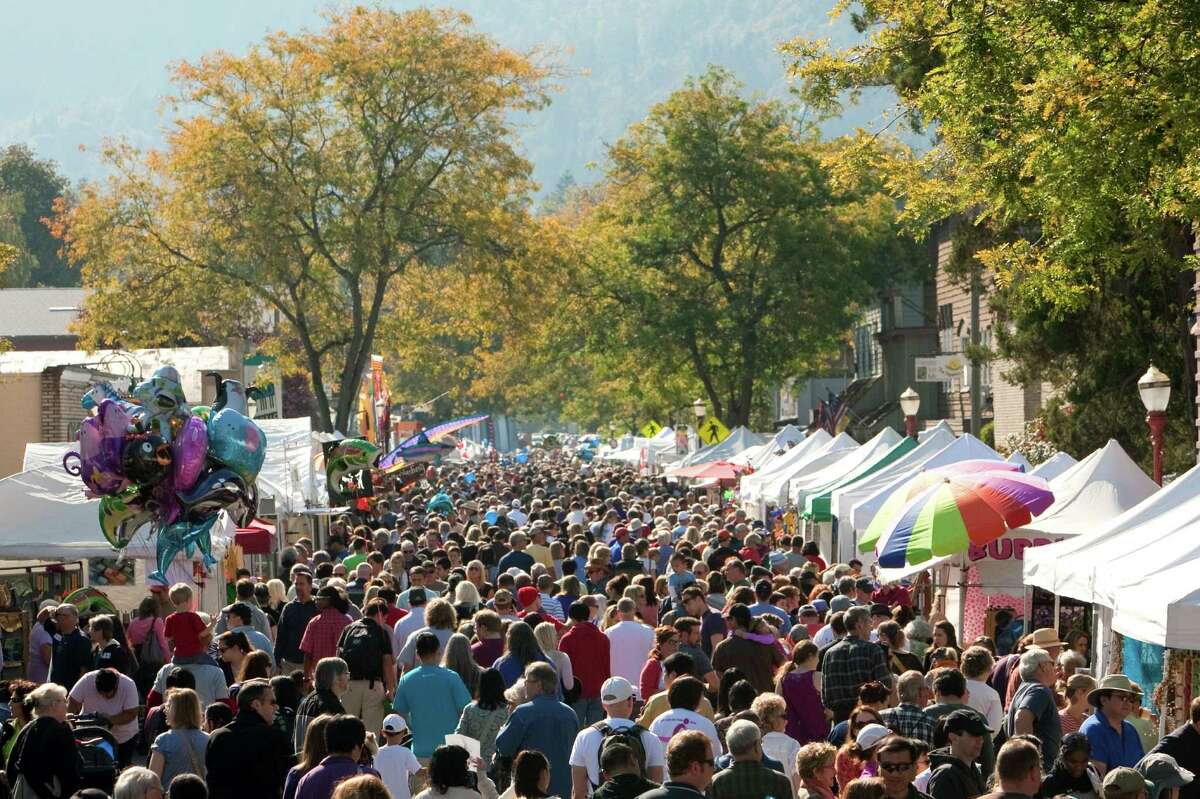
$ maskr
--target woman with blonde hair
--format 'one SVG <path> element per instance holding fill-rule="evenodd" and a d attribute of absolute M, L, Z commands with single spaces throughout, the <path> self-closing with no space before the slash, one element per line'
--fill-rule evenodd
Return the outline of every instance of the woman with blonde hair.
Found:
<path fill-rule="evenodd" d="M 209 735 L 201 730 L 202 715 L 198 694 L 190 688 L 174 688 L 167 691 L 164 703 L 164 713 L 168 731 L 157 736 L 152 744 L 148 767 L 159 777 L 162 784 L 169 785 L 176 775 L 188 773 L 193 774 L 203 779 L 206 775 L 205 756 Z"/>
<path fill-rule="evenodd" d="M 541 622 L 534 629 L 535 637 L 544 654 L 550 661 L 558 673 L 560 680 L 560 689 L 565 695 L 573 690 L 575 680 L 572 664 L 567 654 L 558 649 L 558 634 L 554 625 L 549 622 Z"/>
<path fill-rule="evenodd" d="M 392 799 L 391 794 L 381 780 L 373 774 L 362 774 L 344 780 L 338 784 L 331 795 L 331 799 Z"/>
<path fill-rule="evenodd" d="M 469 639 L 464 634 L 454 633 L 448 640 L 444 648 L 441 665 L 459 675 L 472 698 L 477 698 L 482 670 L 474 658 Z"/>
<path fill-rule="evenodd" d="M 328 754 L 325 741 L 325 727 L 334 716 L 327 714 L 322 714 L 313 719 L 307 726 L 303 745 L 298 763 L 288 771 L 285 780 L 282 799 L 294 799 L 301 778 L 317 766 Z"/>
<path fill-rule="evenodd" d="M 456 585 L 454 596 L 454 604 L 468 610 L 470 615 L 473 615 L 480 607 L 482 603 L 477 586 L 469 580 L 462 580 Z"/>
<path fill-rule="evenodd" d="M 796 799 L 836 799 L 833 791 L 836 775 L 835 758 L 837 749 L 825 741 L 807 743 L 800 748 L 795 757 L 795 779 Z"/>
<path fill-rule="evenodd" d="M 478 590 L 483 586 L 486 581 L 486 569 L 481 560 L 470 560 L 466 567 L 466 580 Z"/>
<path fill-rule="evenodd" d="M 72 729 L 67 723 L 68 700 L 66 689 L 54 683 L 46 683 L 31 692 L 27 697 L 32 706 L 32 721 L 24 726 L 17 735 L 7 766 L 8 785 L 15 795 L 20 795 L 23 780 L 26 795 L 68 797 L 80 787 L 79 753 Z"/>
<path fill-rule="evenodd" d="M 287 602 L 287 590 L 282 580 L 275 578 L 267 581 L 268 599 L 269 603 L 275 610 L 280 611 Z"/>

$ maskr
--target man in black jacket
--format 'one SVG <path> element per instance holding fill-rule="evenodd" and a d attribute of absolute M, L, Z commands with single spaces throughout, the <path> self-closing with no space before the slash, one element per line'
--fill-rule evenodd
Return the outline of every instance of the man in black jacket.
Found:
<path fill-rule="evenodd" d="M 1181 726 L 1162 738 L 1150 753 L 1163 753 L 1174 757 L 1179 766 L 1196 774 L 1200 766 L 1200 697 L 1196 697 L 1190 705 L 1190 722 Z M 1200 799 L 1200 780 L 1193 781 L 1179 789 L 1179 799 Z"/>
<path fill-rule="evenodd" d="M 950 744 L 945 748 L 930 752 L 930 765 L 932 772 L 928 786 L 928 793 L 935 799 L 974 799 L 986 792 L 986 783 L 976 762 L 982 749 L 983 737 L 992 734 L 976 713 L 960 710 L 948 714 L 943 721 L 943 730 Z"/>
<path fill-rule="evenodd" d="M 298 564 L 291 569 L 291 577 L 296 593 L 296 598 L 283 607 L 277 627 L 274 654 L 281 673 L 287 675 L 304 668 L 304 656 L 299 647 L 303 634 L 308 623 L 319 611 L 312 598 L 313 576 L 307 566 Z"/>
<path fill-rule="evenodd" d="M 213 799 L 239 799 L 252 796 L 269 799 L 281 797 L 284 780 L 294 761 L 291 745 L 284 733 L 272 726 L 277 706 L 269 681 L 253 678 L 243 684 L 238 694 L 238 713 L 230 724 L 212 733 L 208 743 L 205 758 L 209 796 Z"/>

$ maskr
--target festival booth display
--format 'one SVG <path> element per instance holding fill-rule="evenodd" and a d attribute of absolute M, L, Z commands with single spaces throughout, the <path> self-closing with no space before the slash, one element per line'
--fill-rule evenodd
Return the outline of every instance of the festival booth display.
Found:
<path fill-rule="evenodd" d="M 866 499 L 882 488 L 915 471 L 938 452 L 955 441 L 954 432 L 943 419 L 932 427 L 918 432 L 917 447 L 868 477 L 851 485 L 837 488 L 831 494 L 831 510 L 838 539 L 837 562 L 847 562 L 856 556 L 854 530 L 851 511 L 856 504 Z"/>
<path fill-rule="evenodd" d="M 1012 621 L 1026 620 L 1025 628 L 1053 627 L 1063 632 L 1090 629 L 1090 608 L 1080 603 L 1048 601 L 1025 588 L 1021 566 L 1036 548 L 1082 534 L 1139 503 L 1158 489 L 1114 440 L 1047 484 L 1054 501 L 1026 525 L 1005 530 L 1002 535 L 983 546 L 972 544 L 966 551 L 899 568 L 881 568 L 881 578 L 888 580 L 904 579 L 929 568 L 940 572 L 940 584 L 958 587 L 960 629 L 967 638 L 997 634 L 997 617 L 1005 628 Z"/>
<path fill-rule="evenodd" d="M 1120 669 L 1140 684 L 1168 720 L 1168 728 L 1183 721 L 1192 698 L 1200 695 L 1200 614 L 1198 544 L 1195 531 L 1200 519 L 1200 466 L 1185 473 L 1135 507 L 1084 534 L 1028 553 L 1024 568 L 1024 580 L 1043 589 L 1097 605 L 1096 646 L 1106 645 L 1112 631 L 1113 645 L 1102 662 L 1111 672 Z"/>
<path fill-rule="evenodd" d="M 970 460 L 993 460 L 998 463 L 1004 462 L 1001 456 L 985 443 L 970 434 L 963 434 L 942 448 L 931 451 L 926 449 L 920 462 L 909 461 L 910 467 L 897 475 L 889 482 L 852 507 L 850 514 L 850 523 L 853 530 L 857 555 L 867 566 L 875 560 L 873 552 L 869 550 L 864 551 L 858 544 L 864 532 L 879 511 L 894 493 L 923 471 L 948 466 L 952 464 Z M 927 444 L 932 449 L 943 437 L 931 437 Z M 909 454 L 911 458 L 923 450 L 920 446 Z M 848 533 L 845 538 L 851 537 Z"/>

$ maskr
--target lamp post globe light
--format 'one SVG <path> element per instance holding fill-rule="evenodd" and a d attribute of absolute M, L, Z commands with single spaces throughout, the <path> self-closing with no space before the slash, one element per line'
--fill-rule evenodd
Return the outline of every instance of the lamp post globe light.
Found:
<path fill-rule="evenodd" d="M 905 418 L 905 430 L 908 437 L 916 437 L 917 433 L 917 415 L 920 405 L 920 395 L 910 386 L 899 396 L 899 403 L 902 413 Z"/>
<path fill-rule="evenodd" d="M 1157 484 L 1162 485 L 1163 434 L 1166 422 L 1166 410 L 1168 406 L 1171 392 L 1171 382 L 1168 376 L 1151 364 L 1146 372 L 1138 381 L 1138 389 L 1141 400 L 1147 411 L 1146 420 L 1149 426 L 1153 451 L 1153 477 Z"/>
<path fill-rule="evenodd" d="M 691 406 L 694 414 L 697 420 L 702 420 L 706 415 L 706 408 L 703 399 L 697 398 Z"/>

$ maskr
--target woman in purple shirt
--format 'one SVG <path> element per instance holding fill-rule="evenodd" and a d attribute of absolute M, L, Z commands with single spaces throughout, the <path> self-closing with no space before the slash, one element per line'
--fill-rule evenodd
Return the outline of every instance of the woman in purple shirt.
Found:
<path fill-rule="evenodd" d="M 791 659 L 781 667 L 776 680 L 776 692 L 784 698 L 786 705 L 786 734 L 802 744 L 814 741 L 824 741 L 829 731 L 829 722 L 821 698 L 821 676 L 817 669 L 819 650 L 810 640 L 799 642 L 793 649 Z"/>

